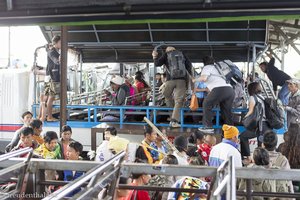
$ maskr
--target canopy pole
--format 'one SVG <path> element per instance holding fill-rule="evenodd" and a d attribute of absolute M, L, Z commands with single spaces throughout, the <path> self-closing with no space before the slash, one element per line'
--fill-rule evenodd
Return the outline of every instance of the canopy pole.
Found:
<path fill-rule="evenodd" d="M 68 44 L 68 27 L 66 26 L 62 26 L 61 29 L 61 59 L 60 74 L 61 78 L 60 90 L 60 132 L 62 128 L 62 126 L 66 124 L 67 116 L 67 112 L 66 108 L 67 104 L 67 64 Z"/>

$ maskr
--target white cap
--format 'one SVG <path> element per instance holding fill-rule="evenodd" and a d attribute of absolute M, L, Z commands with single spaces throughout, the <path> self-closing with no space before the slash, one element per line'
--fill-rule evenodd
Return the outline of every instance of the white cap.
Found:
<path fill-rule="evenodd" d="M 123 78 L 119 76 L 116 76 L 112 78 L 110 82 L 111 82 L 117 85 L 122 85 L 124 82 Z"/>

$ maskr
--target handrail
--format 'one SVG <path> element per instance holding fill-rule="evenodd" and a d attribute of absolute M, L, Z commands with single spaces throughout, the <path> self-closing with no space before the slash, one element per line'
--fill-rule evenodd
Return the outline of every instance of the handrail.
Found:
<path fill-rule="evenodd" d="M 27 148 L 24 148 L 14 151 L 4 154 L 0 156 L 0 162 L 6 160 L 10 159 L 10 158 L 22 155 L 26 153 L 28 153 L 32 151 L 33 149 L 29 147 L 25 147 Z"/>
<path fill-rule="evenodd" d="M 86 127 L 91 128 L 99 124 L 104 123 L 98 120 L 97 117 L 92 118 L 92 115 L 96 116 L 100 113 L 109 110 L 113 112 L 116 111 L 120 113 L 120 117 L 118 121 L 109 123 L 114 124 L 119 124 L 121 127 L 126 124 L 135 125 L 145 125 L 145 122 L 129 122 L 125 121 L 124 115 L 125 113 L 129 115 L 135 111 L 144 112 L 144 116 L 148 117 L 153 116 L 152 123 L 158 126 L 166 127 L 170 125 L 166 123 L 157 123 L 157 115 L 158 111 L 161 115 L 163 115 L 162 111 L 173 111 L 173 108 L 165 107 L 143 106 L 122 106 L 92 105 L 66 105 L 66 109 L 87 109 L 87 121 L 80 121 L 80 127 Z M 194 124 L 196 123 L 191 124 L 185 123 L 184 118 L 187 115 L 201 114 L 204 110 L 200 107 L 196 112 L 192 112 L 188 107 L 184 107 L 180 109 L 181 127 L 184 128 L 198 128 L 204 126 L 201 124 Z M 215 108 L 211 110 L 215 113 L 216 119 L 216 124 L 212 127 L 216 128 L 221 128 L 220 117 L 220 108 Z M 232 112 L 237 112 L 246 113 L 249 109 L 241 108 L 232 109 Z M 33 110 L 34 118 L 37 114 L 37 109 L 40 106 L 36 104 L 37 105 L 33 105 Z M 73 126 L 76 126 L 76 123 L 73 121 L 68 121 L 68 125 L 69 124 Z M 47 126 L 51 125 L 49 126 L 58 125 L 54 122 L 44 124 Z M 59 105 L 54 105 L 53 108 L 59 108 Z"/>
<path fill-rule="evenodd" d="M 267 88 L 266 90 L 264 83 L 263 85 L 263 81 L 268 87 L 270 91 L 273 98 L 275 99 L 276 98 L 274 92 L 269 83 L 265 80 L 260 78 L 259 80 L 264 91 L 267 97 L 269 97 L 268 95 Z"/>
<path fill-rule="evenodd" d="M 226 199 L 236 199 L 236 189 L 235 174 L 234 157 L 232 156 L 230 156 L 228 160 L 224 161 L 219 167 L 217 170 L 217 173 L 216 180 L 215 184 L 217 184 L 217 188 L 215 190 L 213 194 L 213 196 L 217 196 L 218 199 L 221 199 L 221 195 L 225 192 L 223 192 L 225 187 L 226 187 Z"/>
<path fill-rule="evenodd" d="M 149 91 L 145 91 L 143 92 L 142 92 L 129 96 L 125 98 L 125 105 L 128 105 L 128 101 L 130 101 L 137 100 L 133 98 L 138 98 L 144 96 L 142 95 L 146 95 Z"/>
<path fill-rule="evenodd" d="M 125 156 L 125 152 L 123 151 L 118 154 L 103 164 L 100 164 L 89 171 L 84 175 L 73 181 L 69 183 L 59 190 L 56 191 L 45 198 L 42 200 L 59 199 L 60 199 L 64 197 L 77 188 L 98 174 L 101 173 L 105 172 L 106 169 L 116 161 L 121 159 Z"/>

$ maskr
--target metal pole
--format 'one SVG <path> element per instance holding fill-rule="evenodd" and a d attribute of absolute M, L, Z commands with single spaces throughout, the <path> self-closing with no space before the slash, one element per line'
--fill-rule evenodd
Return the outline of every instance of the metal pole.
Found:
<path fill-rule="evenodd" d="M 281 48 L 281 70 L 284 71 L 284 67 L 285 55 L 285 41 L 282 41 Z"/>
<path fill-rule="evenodd" d="M 253 48 L 252 55 L 253 68 L 252 69 L 252 77 L 254 81 L 255 79 L 255 69 L 256 55 L 256 47 L 253 43 L 252 48 Z"/>
<path fill-rule="evenodd" d="M 10 57 L 11 53 L 11 38 L 10 25 L 8 28 L 8 69 L 11 65 Z"/>
<path fill-rule="evenodd" d="M 61 80 L 60 89 L 60 131 L 62 127 L 62 126 L 66 124 L 67 116 L 66 106 L 67 104 L 67 64 L 68 44 L 68 31 L 67 26 L 62 26 L 61 29 L 61 57 L 60 76 Z"/>
<path fill-rule="evenodd" d="M 227 194 L 227 199 L 236 199 L 236 189 L 235 172 L 234 159 L 232 155 L 229 159 L 228 171 L 229 177 L 229 181 L 227 187 L 227 191 L 226 196 Z"/>
<path fill-rule="evenodd" d="M 250 179 L 246 179 L 246 199 L 248 200 L 252 200 L 252 180 Z"/>
<path fill-rule="evenodd" d="M 18 150 L 7 153 L 0 156 L 0 162 L 5 160 L 9 160 L 7 159 L 18 156 L 29 152 L 33 150 L 31 149 L 33 148 L 28 147 Z"/>
<path fill-rule="evenodd" d="M 156 95 L 155 91 L 156 85 L 156 75 L 157 69 L 156 71 L 156 67 L 154 64 L 153 71 L 153 84 L 152 85 L 153 95 L 152 102 L 154 107 L 156 103 L 156 98 L 155 100 Z"/>
<path fill-rule="evenodd" d="M 81 51 L 79 57 L 80 61 L 79 59 L 80 65 L 80 81 L 79 86 L 80 84 L 79 93 L 80 95 L 82 92 L 82 86 L 83 88 L 82 83 L 82 69 L 83 65 L 82 58 L 82 53 Z"/>

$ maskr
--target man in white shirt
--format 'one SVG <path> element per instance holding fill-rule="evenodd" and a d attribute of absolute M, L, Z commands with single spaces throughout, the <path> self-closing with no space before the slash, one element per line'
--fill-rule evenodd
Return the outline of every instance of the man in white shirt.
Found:
<path fill-rule="evenodd" d="M 203 124 L 205 128 L 212 128 L 213 125 L 212 120 L 214 116 L 214 112 L 212 110 L 216 105 L 220 105 L 221 115 L 223 119 L 225 124 L 233 125 L 232 115 L 231 111 L 234 98 L 234 91 L 231 85 L 227 83 L 225 79 L 219 72 L 216 68 L 215 63 L 213 58 L 209 56 L 205 56 L 203 59 L 204 66 L 202 70 L 201 75 L 198 79 L 193 81 L 203 81 L 206 85 L 210 92 L 208 94 L 205 98 L 203 104 Z"/>
<path fill-rule="evenodd" d="M 222 128 L 224 132 L 224 137 L 221 143 L 218 144 L 213 147 L 209 157 L 209 166 L 219 167 L 221 164 L 231 156 L 233 156 L 234 160 L 234 163 L 235 167 L 242 167 L 241 153 L 238 150 L 238 136 L 239 132 L 237 128 L 233 126 L 231 126 L 224 124 Z"/>
<path fill-rule="evenodd" d="M 126 151 L 128 143 L 130 142 L 127 139 L 117 136 L 117 131 L 115 127 L 109 127 L 104 130 L 104 137 L 105 139 L 100 145 L 97 149 L 96 154 L 95 160 L 97 161 L 104 162 L 108 160 L 114 156 L 116 154 L 122 151 Z"/>

